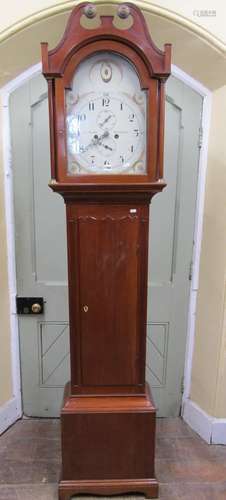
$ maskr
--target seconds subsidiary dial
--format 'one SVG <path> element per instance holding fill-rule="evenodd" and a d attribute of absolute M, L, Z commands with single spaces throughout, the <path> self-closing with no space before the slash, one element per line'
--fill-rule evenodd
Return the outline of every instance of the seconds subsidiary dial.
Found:
<path fill-rule="evenodd" d="M 81 77 L 86 75 L 86 83 L 84 83 L 84 92 L 70 93 L 67 104 L 67 151 L 71 174 L 143 174 L 146 167 L 145 149 L 146 143 L 145 104 L 144 96 L 140 88 L 138 79 L 136 74 L 131 77 L 134 71 L 130 64 L 119 56 L 108 54 L 107 61 L 103 55 L 96 56 L 94 63 L 87 67 L 88 61 L 86 63 L 86 70 Z M 95 79 L 96 92 L 90 91 L 89 82 Z M 78 83 L 74 89 L 80 90 Z"/>

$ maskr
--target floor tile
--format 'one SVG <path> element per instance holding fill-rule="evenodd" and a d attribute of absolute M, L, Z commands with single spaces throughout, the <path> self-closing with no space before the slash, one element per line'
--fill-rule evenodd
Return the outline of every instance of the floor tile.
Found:
<path fill-rule="evenodd" d="M 161 436 L 176 437 L 176 436 L 181 437 L 195 437 L 197 436 L 192 429 L 190 429 L 188 425 L 180 418 L 175 418 L 171 417 L 169 418 L 158 418 L 157 421 L 157 435 Z"/>
<path fill-rule="evenodd" d="M 18 498 L 16 490 L 10 486 L 0 486 L 0 500 L 18 500 Z"/>
<path fill-rule="evenodd" d="M 53 463 L 49 461 L 43 462 L 45 461 L 24 462 L 24 463 L 16 461 L 11 460 L 7 460 L 1 463 L 0 470 L 0 484 L 9 484 L 7 485 L 15 484 L 38 483 L 42 484 L 49 483 L 55 483 L 58 481 L 60 473 L 60 462 L 59 464 L 55 462 Z"/>
<path fill-rule="evenodd" d="M 184 461 L 171 461 L 173 462 L 156 460 L 156 472 L 158 479 L 161 483 L 177 482 L 203 482 L 214 483 L 221 482 L 225 481 L 226 477 L 226 463 L 219 463 L 211 462 L 206 460 L 200 461 L 198 460 L 194 462 Z"/>

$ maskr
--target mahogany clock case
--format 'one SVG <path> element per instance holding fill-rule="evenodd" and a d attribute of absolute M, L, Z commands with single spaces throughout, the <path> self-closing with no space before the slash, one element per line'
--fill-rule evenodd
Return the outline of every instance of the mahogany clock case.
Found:
<path fill-rule="evenodd" d="M 141 11 L 133 4 L 120 4 L 116 16 L 100 16 L 98 27 L 92 28 L 92 18 L 96 8 L 91 4 L 82 3 L 76 6 L 71 15 L 63 37 L 55 49 L 48 52 L 48 43 L 42 43 L 43 73 L 48 81 L 51 153 L 51 188 L 63 196 L 66 204 L 68 256 L 71 380 L 66 389 L 61 413 L 62 433 L 62 474 L 59 486 L 60 500 L 68 500 L 73 494 L 86 493 L 108 495 L 119 493 L 141 492 L 151 499 L 157 496 L 158 486 L 154 471 L 155 429 L 155 408 L 148 388 L 145 383 L 148 247 L 149 203 L 154 195 L 162 190 L 165 185 L 163 178 L 164 84 L 170 72 L 171 46 L 166 44 L 163 51 L 159 50 L 152 41 Z M 147 92 L 147 127 L 146 148 L 147 170 L 143 175 L 109 174 L 69 175 L 68 171 L 65 93 L 71 87 L 73 77 L 80 63 L 88 57 L 103 51 L 121 55 L 134 66 L 139 77 L 141 89 Z M 129 15 L 133 20 L 129 28 L 120 26 Z M 79 22 L 85 15 L 88 19 L 89 29 Z M 115 20 L 118 14 L 121 23 L 119 28 Z"/>

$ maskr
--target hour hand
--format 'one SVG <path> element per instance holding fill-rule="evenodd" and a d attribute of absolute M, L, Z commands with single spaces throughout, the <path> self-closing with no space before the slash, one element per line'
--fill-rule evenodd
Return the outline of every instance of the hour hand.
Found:
<path fill-rule="evenodd" d="M 104 148 L 109 150 L 112 151 L 114 151 L 112 150 L 114 149 L 106 144 L 101 144 Z"/>
<path fill-rule="evenodd" d="M 87 151 L 90 148 L 97 145 L 101 145 L 101 142 L 104 138 L 109 136 L 109 133 L 106 129 L 102 135 L 98 136 L 98 134 L 95 134 L 92 139 L 90 143 L 84 148 L 83 152 Z"/>

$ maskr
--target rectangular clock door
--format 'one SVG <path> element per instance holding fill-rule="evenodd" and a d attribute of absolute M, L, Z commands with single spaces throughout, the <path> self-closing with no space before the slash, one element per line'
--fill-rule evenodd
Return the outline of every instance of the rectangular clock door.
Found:
<path fill-rule="evenodd" d="M 146 289 L 145 268 L 147 264 L 146 255 L 148 232 L 148 207 L 129 205 L 85 205 L 69 204 L 67 209 L 69 238 L 70 242 L 69 265 L 69 274 L 71 281 L 70 305 L 73 318 L 71 326 L 72 332 L 71 356 L 75 358 L 75 371 L 72 375 L 72 386 L 82 386 L 85 392 L 99 391 L 100 387 L 110 387 L 117 392 L 124 387 L 131 392 L 135 386 L 142 386 L 144 382 L 144 375 L 141 361 L 144 357 L 145 335 L 145 299 Z"/>

